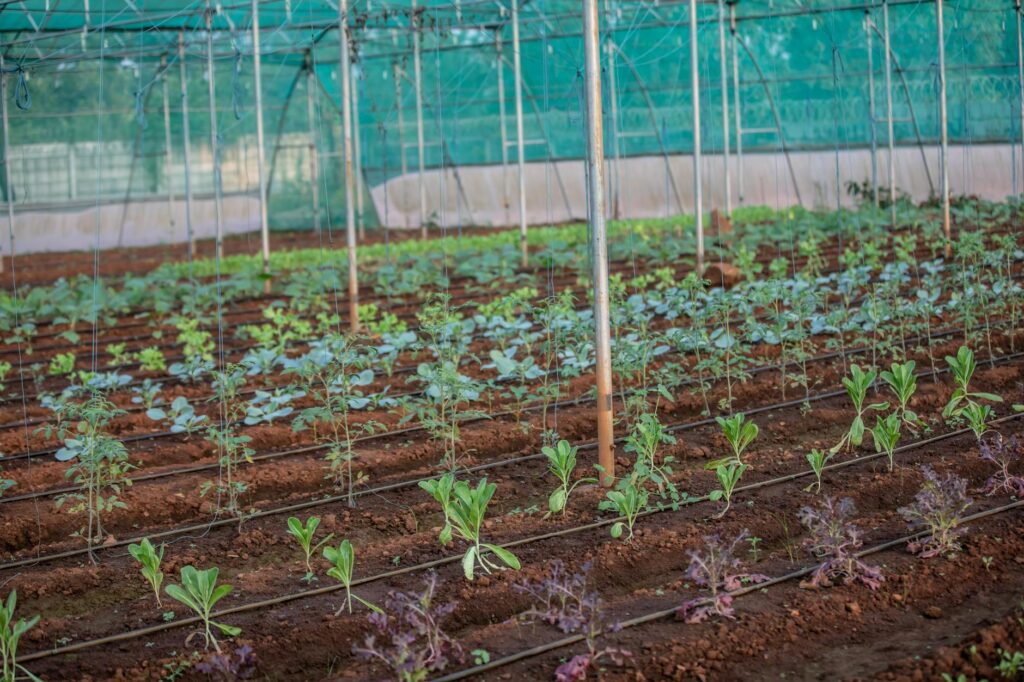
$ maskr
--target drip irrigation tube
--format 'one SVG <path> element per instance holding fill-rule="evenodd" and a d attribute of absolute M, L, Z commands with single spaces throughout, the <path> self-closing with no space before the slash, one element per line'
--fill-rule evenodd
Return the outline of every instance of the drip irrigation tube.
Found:
<path fill-rule="evenodd" d="M 27 654 L 18 658 L 21 663 L 84 650 L 107 644 L 130 640 L 200 623 L 199 617 L 188 617 L 179 620 L 136 629 L 112 635 Z M 214 621 L 236 614 L 253 611 L 302 599 L 333 593 L 344 589 L 344 585 L 339 584 L 295 592 L 221 610 L 209 615 Z M 621 516 L 507 542 L 499 546 L 507 549 L 605 527 L 624 520 Z M 353 580 L 350 587 L 357 587 L 389 578 L 460 562 L 462 555 L 445 557 Z M 738 487 L 735 492 L 744 492 L 768 487 L 814 475 L 812 469 Z M 969 428 L 955 431 L 896 448 L 896 452 L 902 453 L 940 441 L 971 433 Z M 688 498 L 680 503 L 676 509 L 669 507 L 641 512 L 641 517 L 678 510 L 710 499 L 706 496 Z M 1024 500 L 966 517 L 965 522 L 1024 506 Z M 919 532 L 898 541 L 891 541 L 862 552 L 863 555 L 921 537 L 925 532 Z M 846 466 L 888 456 L 883 451 L 840 463 Z M 661 616 L 650 615 L 633 620 L 634 626 L 675 611 L 674 607 L 669 611 L 656 612 Z M 558 648 L 581 640 L 574 638 L 567 638 L 543 646 Z M 490 663 L 504 665 L 520 659 L 511 656 Z M 1002 423 L 1017 419 L 1024 415 L 1015 414 L 991 422 Z M 490 668 L 482 667 L 479 671 L 472 669 L 454 675 L 474 674 Z M 773 583 L 761 583 L 752 589 L 760 589 Z M 803 576 L 816 568 L 804 569 Z M 1 571 L 13 565 L 0 566 Z M 827 468 L 838 468 L 838 464 Z M 544 652 L 536 651 L 532 655 Z"/>

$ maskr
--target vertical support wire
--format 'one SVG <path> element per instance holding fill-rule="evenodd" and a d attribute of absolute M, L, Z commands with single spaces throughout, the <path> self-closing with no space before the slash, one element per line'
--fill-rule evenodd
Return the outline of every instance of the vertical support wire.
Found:
<path fill-rule="evenodd" d="M 870 8 L 865 10 L 865 24 L 864 22 L 866 45 L 868 102 L 868 114 L 870 149 L 870 161 L 871 165 L 870 174 L 873 202 L 876 208 L 879 206 L 879 191 L 877 168 L 877 145 L 876 112 L 874 72 L 872 22 Z"/>
<path fill-rule="evenodd" d="M 896 205 L 895 148 L 892 72 L 892 59 L 890 41 L 889 6 L 888 0 L 883 0 L 882 4 L 883 20 L 883 41 L 885 73 L 886 105 L 888 157 L 888 179 L 890 199 L 890 211 L 892 227 L 895 228 L 897 224 Z"/>
<path fill-rule="evenodd" d="M 170 171 L 173 161 L 168 77 L 168 61 L 167 54 L 162 54 L 160 61 L 160 66 L 162 98 L 162 109 L 164 132 L 164 166 L 162 176 L 167 191 L 169 226 L 173 236 L 176 226 L 175 213 L 175 197 L 172 179 Z"/>
<path fill-rule="evenodd" d="M 611 360 L 607 239 L 603 197 L 604 187 L 604 160 L 598 12 L 596 0 L 584 0 L 584 43 L 587 158 L 588 212 L 591 241 L 594 295 L 595 354 L 596 397 L 597 401 L 598 462 L 601 468 L 601 484 L 608 487 L 614 482 L 615 474 L 614 470 Z"/>
<path fill-rule="evenodd" d="M 313 220 L 313 226 L 316 234 L 319 235 L 321 231 L 321 215 L 319 189 L 319 165 L 317 141 L 316 112 L 314 95 L 315 81 L 315 75 L 311 51 L 305 55 L 307 114 L 307 125 L 309 132 L 309 141 L 308 148 L 310 168 Z"/>
<path fill-rule="evenodd" d="M 9 118 L 7 94 L 7 86 L 8 82 L 3 53 L 0 51 L 0 99 L 0 109 L 2 115 L 3 153 L 5 199 L 8 221 L 8 234 L 9 256 L 11 260 L 11 270 L 14 271 L 15 237 L 14 239 L 15 221 L 14 196 L 10 169 L 11 153 L 9 126 Z M 0 248 L 0 273 L 4 272 L 4 259 L 3 250 Z"/>
<path fill-rule="evenodd" d="M 741 87 L 739 71 L 738 38 L 735 9 L 735 3 L 729 5 L 729 20 L 731 37 L 732 67 L 734 103 L 733 107 L 736 136 L 735 142 L 737 161 L 737 184 L 738 204 L 743 205 L 745 199 L 744 190 L 743 134 L 742 122 Z"/>
<path fill-rule="evenodd" d="M 417 0 L 412 0 L 412 18 L 411 24 L 413 43 L 414 85 L 415 95 L 417 135 L 418 169 L 419 215 L 421 237 L 426 238 L 428 234 L 426 201 L 424 131 L 421 50 L 420 21 L 417 6 Z"/>

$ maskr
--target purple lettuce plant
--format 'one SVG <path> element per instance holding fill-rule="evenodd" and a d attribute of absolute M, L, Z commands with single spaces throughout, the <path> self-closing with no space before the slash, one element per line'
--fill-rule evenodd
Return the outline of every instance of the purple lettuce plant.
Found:
<path fill-rule="evenodd" d="M 760 583 L 769 580 L 769 575 L 742 572 L 742 560 L 736 556 L 736 548 L 750 536 L 748 530 L 743 529 L 732 542 L 724 542 L 718 533 L 704 537 L 705 550 L 689 550 L 690 563 L 685 574 L 687 579 L 702 587 L 709 588 L 711 597 L 700 597 L 685 602 L 677 611 L 677 616 L 688 623 L 698 623 L 712 616 L 719 616 L 731 619 L 735 618 L 732 606 L 733 596 L 729 593 L 740 588 L 743 583 Z"/>
<path fill-rule="evenodd" d="M 525 582 L 515 585 L 513 589 L 534 598 L 535 605 L 522 616 L 528 620 L 544 622 L 553 625 L 566 634 L 578 633 L 585 638 L 587 653 L 576 655 L 555 670 L 556 682 L 574 682 L 586 679 L 588 670 L 596 668 L 606 659 L 617 665 L 622 665 L 633 655 L 628 650 L 599 646 L 598 639 L 604 633 L 618 631 L 619 627 L 617 623 L 608 623 L 601 601 L 596 591 L 587 591 L 587 576 L 591 568 L 589 561 L 583 565 L 580 573 L 568 573 L 563 563 L 557 559 L 551 561 L 548 575 L 539 582 Z"/>
<path fill-rule="evenodd" d="M 847 584 L 858 582 L 872 589 L 877 589 L 884 580 L 881 570 L 862 561 L 856 556 L 857 550 L 863 545 L 861 532 L 853 522 L 855 507 L 851 498 L 843 498 L 837 502 L 832 497 L 825 497 L 817 507 L 808 506 L 801 509 L 798 516 L 810 535 L 804 541 L 804 546 L 815 559 L 823 560 L 805 585 L 812 587 L 828 587 L 838 583 Z"/>
<path fill-rule="evenodd" d="M 983 437 L 979 442 L 981 458 L 995 465 L 998 469 L 986 482 L 982 489 L 985 494 L 990 495 L 1005 493 L 1019 497 L 1024 497 L 1024 476 L 1016 475 L 1010 472 L 1011 467 L 1017 468 L 1024 454 L 1024 444 L 1016 434 L 1007 439 L 997 432 L 993 432 Z"/>
<path fill-rule="evenodd" d="M 967 494 L 967 481 L 953 472 L 941 477 L 926 465 L 923 469 L 925 480 L 913 503 L 898 510 L 913 527 L 926 528 L 930 535 L 909 544 L 908 549 L 924 558 L 954 554 L 961 549 L 957 539 L 964 531 L 960 526 L 962 517 L 973 501 Z"/>
<path fill-rule="evenodd" d="M 211 653 L 206 655 L 202 661 L 196 664 L 196 670 L 214 679 L 230 681 L 248 679 L 256 672 L 258 662 L 255 653 L 251 647 L 246 644 L 235 649 L 233 653 Z"/>
<path fill-rule="evenodd" d="M 353 646 L 353 653 L 365 660 L 377 660 L 388 666 L 397 679 L 403 682 L 418 682 L 427 678 L 430 673 L 444 670 L 452 658 L 460 662 L 465 659 L 461 645 L 443 630 L 442 621 L 455 610 L 455 603 L 439 605 L 435 603 L 437 576 L 432 572 L 425 581 L 425 590 L 421 593 L 391 591 L 385 598 L 383 612 L 370 612 L 367 619 L 379 634 L 367 636 L 363 647 Z"/>

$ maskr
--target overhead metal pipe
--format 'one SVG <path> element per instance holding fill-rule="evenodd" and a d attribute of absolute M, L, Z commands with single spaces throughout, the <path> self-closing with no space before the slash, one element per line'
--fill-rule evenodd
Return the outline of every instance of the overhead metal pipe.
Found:
<path fill-rule="evenodd" d="M 731 215 L 732 210 L 731 187 L 731 179 L 729 169 L 730 144 L 729 103 L 728 76 L 728 66 L 725 31 L 726 11 L 724 0 L 718 0 L 718 23 L 721 97 L 723 141 L 723 183 L 725 212 L 726 216 Z"/>
<path fill-rule="evenodd" d="M 516 123 L 517 154 L 518 196 L 519 229 L 521 258 L 521 266 L 526 269 L 528 261 L 525 173 L 524 128 L 523 113 L 521 57 L 519 22 L 518 0 L 511 0 L 511 13 L 513 52 L 514 99 Z"/>
<path fill-rule="evenodd" d="M 318 154 L 315 97 L 314 93 L 315 83 L 315 76 L 311 53 L 307 53 L 306 60 L 306 77 L 307 125 L 309 132 L 309 143 L 308 147 L 310 170 L 313 218 L 313 226 L 316 233 L 321 234 L 321 217 L 319 187 L 320 183 Z"/>
<path fill-rule="evenodd" d="M 191 158 L 189 112 L 184 32 L 179 32 L 178 39 L 178 53 L 179 65 L 182 126 L 184 181 L 184 192 L 186 235 L 188 244 L 188 257 L 190 261 L 196 257 L 196 240 L 193 229 L 192 218 Z"/>
<path fill-rule="evenodd" d="M 594 295 L 596 403 L 598 442 L 598 462 L 601 468 L 600 479 L 603 486 L 611 486 L 615 477 L 613 443 L 612 394 L 608 261 L 604 193 L 604 160 L 598 11 L 597 0 L 583 0 L 584 22 L 585 99 L 586 105 L 588 214 L 591 242 Z"/>
<path fill-rule="evenodd" d="M 207 57 L 207 73 L 210 127 L 210 141 L 212 157 L 212 176 L 214 200 L 215 232 L 215 254 L 218 259 L 223 259 L 223 214 L 220 171 L 220 150 L 217 115 L 214 65 L 213 58 L 213 35 L 212 23 L 213 11 L 208 1 L 205 17 Z"/>
<path fill-rule="evenodd" d="M 704 233 L 701 168 L 702 162 L 699 67 L 698 60 L 697 29 L 697 0 L 690 0 L 690 44 L 692 104 L 693 109 L 693 182 L 696 240 L 696 263 L 698 276 L 704 274 Z"/>
<path fill-rule="evenodd" d="M 355 334 L 359 329 L 357 262 L 355 216 L 353 150 L 351 110 L 351 72 L 348 21 L 348 0 L 339 0 L 339 29 L 342 114 L 344 178 L 345 186 L 346 216 L 346 230 L 348 273 L 349 312 L 351 331 Z"/>
<path fill-rule="evenodd" d="M 264 128 L 262 101 L 261 68 L 260 36 L 259 23 L 259 0 L 252 0 L 252 32 L 253 54 L 254 84 L 254 101 L 256 118 L 257 154 L 261 240 L 264 282 L 264 291 L 269 294 L 271 286 L 269 228 L 267 198 L 267 182 L 265 165 Z"/>
<path fill-rule="evenodd" d="M 945 253 L 947 259 L 951 256 L 951 224 L 949 186 L 948 155 L 948 120 L 946 86 L 943 8 L 942 0 L 935 0 L 937 28 L 937 39 L 939 82 L 940 151 L 940 190 L 942 194 L 942 216 L 943 230 L 946 240 Z"/>

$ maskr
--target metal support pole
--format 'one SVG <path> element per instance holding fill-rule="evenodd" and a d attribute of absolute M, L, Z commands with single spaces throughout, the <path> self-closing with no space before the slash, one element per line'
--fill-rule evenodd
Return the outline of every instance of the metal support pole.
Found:
<path fill-rule="evenodd" d="M 207 72 L 210 126 L 210 138 L 213 172 L 212 176 L 214 199 L 215 231 L 215 252 L 218 259 L 223 259 L 223 226 L 222 203 L 220 176 L 220 159 L 218 126 L 216 104 L 215 75 L 213 59 L 213 52 L 212 21 L 213 11 L 210 7 L 208 1 L 205 16 L 207 56 Z"/>
<path fill-rule="evenodd" d="M 505 212 L 505 225 L 511 224 L 510 215 L 509 191 L 508 182 L 508 144 L 504 74 L 503 42 L 500 29 L 495 31 L 495 42 L 496 54 L 499 119 L 502 168 L 502 202 Z"/>
<path fill-rule="evenodd" d="M 737 176 L 737 186 L 738 200 L 741 206 L 744 202 L 744 177 L 741 104 L 741 93 L 739 71 L 738 46 L 738 37 L 735 10 L 735 4 L 729 4 L 731 42 L 734 101 L 733 105 L 736 134 Z"/>
<path fill-rule="evenodd" d="M 265 292 L 269 293 L 271 284 L 270 277 L 270 257 L 269 228 L 267 198 L 267 182 L 265 168 L 264 129 L 262 99 L 259 14 L 259 0 L 252 0 L 252 33 L 253 53 L 255 114 L 256 112 L 257 158 L 259 189 L 261 240 L 263 268 L 263 274 L 266 278 L 264 287 Z"/>
<path fill-rule="evenodd" d="M 352 129 L 351 110 L 351 71 L 348 26 L 348 0 L 339 0 L 339 30 L 340 56 L 342 115 L 345 193 L 346 211 L 346 228 L 348 267 L 349 314 L 352 333 L 359 331 L 355 214 Z"/>
<path fill-rule="evenodd" d="M 942 0 L 936 0 L 935 5 L 936 10 L 939 83 L 939 104 L 940 126 L 940 169 L 941 173 L 940 188 L 942 195 L 942 213 L 943 229 L 946 240 L 945 254 L 948 259 L 951 255 L 951 227 L 948 162 L 948 122 L 946 88 L 944 33 L 943 10 Z"/>
<path fill-rule="evenodd" d="M 365 240 L 365 226 L 364 191 L 361 160 L 362 155 L 360 131 L 360 124 L 359 89 L 358 78 L 353 73 L 350 78 L 352 101 L 353 156 L 354 160 L 354 182 L 356 202 L 358 236 L 361 241 Z"/>
<path fill-rule="evenodd" d="M 427 237 L 426 191 L 425 178 L 425 158 L 422 75 L 420 47 L 420 23 L 416 0 L 412 0 L 412 20 L 414 71 L 414 83 L 416 107 L 417 129 L 418 169 L 419 213 L 422 239 Z"/>
<path fill-rule="evenodd" d="M 867 76 L 870 142 L 871 184 L 874 204 L 877 208 L 879 204 L 877 169 L 877 139 L 873 55 L 872 22 L 869 8 L 865 12 L 865 26 L 867 66 Z"/>
<path fill-rule="evenodd" d="M 320 201 L 319 191 L 320 185 L 316 119 L 316 113 L 314 96 L 315 80 L 311 53 L 307 52 L 306 57 L 306 87 L 307 109 L 307 124 L 309 131 L 310 141 L 308 147 L 310 170 L 313 216 L 313 224 L 315 232 L 319 234 L 321 230 Z"/>
<path fill-rule="evenodd" d="M 196 241 L 193 229 L 191 208 L 192 202 L 190 131 L 184 33 L 179 31 L 178 42 L 178 53 L 179 65 L 183 147 L 185 217 L 189 261 L 196 257 Z"/>
<path fill-rule="evenodd" d="M 701 169 L 702 161 L 701 130 L 698 51 L 697 38 L 697 0 L 690 0 L 690 35 L 691 83 L 693 106 L 693 176 L 695 223 L 697 244 L 696 249 L 696 267 L 698 275 L 703 275 L 704 269 L 704 235 Z"/>
<path fill-rule="evenodd" d="M 1024 12 L 1021 0 L 1015 0 L 1015 18 L 1017 42 L 1017 51 L 1019 111 L 1021 130 L 1021 158 L 1024 162 L 1024 36 L 1022 36 L 1022 19 L 1024 19 Z M 1024 193 L 1024 184 L 1022 184 L 1022 193 Z M 1022 178 L 1024 178 L 1024 172 L 1022 172 Z"/>
<path fill-rule="evenodd" d="M 167 76 L 168 64 L 167 55 L 163 54 L 160 63 L 162 98 L 162 106 L 165 148 L 163 176 L 166 186 L 168 199 L 169 225 L 173 235 L 176 224 L 174 207 L 175 199 L 170 171 L 173 160 L 169 94 Z"/>
<path fill-rule="evenodd" d="M 724 0 L 719 0 L 719 14 L 718 19 L 721 96 L 723 141 L 723 177 L 725 208 L 726 217 L 731 215 L 732 202 L 731 197 L 731 180 L 729 170 L 730 142 L 729 109 L 728 74 L 728 65 L 725 32 L 726 13 Z"/>
<path fill-rule="evenodd" d="M 891 222 L 894 229 L 897 223 L 896 212 L 895 149 L 892 75 L 892 60 L 890 42 L 889 19 L 889 7 L 888 0 L 883 0 L 882 4 L 883 20 L 883 36 L 885 75 L 888 158 L 888 181 L 889 185 Z"/>
<path fill-rule="evenodd" d="M 0 52 L 0 100 L 0 108 L 2 112 L 3 156 L 5 197 L 8 219 L 8 239 L 12 271 L 15 248 L 14 230 L 15 226 L 14 195 L 10 171 L 11 151 L 9 129 L 8 103 L 7 94 L 7 76 L 3 54 Z M 5 272 L 5 267 L 2 248 L 0 248 L 0 273 Z"/>
<path fill-rule="evenodd" d="M 588 207 L 594 287 L 595 365 L 597 406 L 598 462 L 601 468 L 601 483 L 609 487 L 614 481 L 614 471 L 611 357 L 607 241 L 603 194 L 604 188 L 604 159 L 598 12 L 597 0 L 584 0 L 584 50 L 586 95 Z"/>
<path fill-rule="evenodd" d="M 517 145 L 519 225 L 521 256 L 521 266 L 525 269 L 528 265 L 525 171 L 524 131 L 523 112 L 520 34 L 519 23 L 518 0 L 511 0 L 514 80 L 514 91 Z"/>

